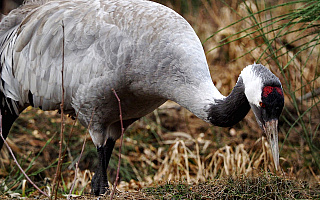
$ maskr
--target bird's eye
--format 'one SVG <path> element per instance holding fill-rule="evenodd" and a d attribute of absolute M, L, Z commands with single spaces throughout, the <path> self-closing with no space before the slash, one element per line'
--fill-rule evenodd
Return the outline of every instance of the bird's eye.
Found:
<path fill-rule="evenodd" d="M 265 104 L 262 102 L 259 103 L 260 107 L 265 108 Z"/>

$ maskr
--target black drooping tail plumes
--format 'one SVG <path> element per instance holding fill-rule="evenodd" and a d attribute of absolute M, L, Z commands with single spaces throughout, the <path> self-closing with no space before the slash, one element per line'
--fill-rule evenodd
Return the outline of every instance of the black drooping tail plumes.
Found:
<path fill-rule="evenodd" d="M 14 122 L 18 117 L 18 114 L 15 113 L 13 105 L 15 102 L 10 99 L 6 98 L 2 92 L 0 92 L 0 101 L 1 99 L 0 106 L 0 110 L 2 117 L 1 125 L 2 133 L 2 134 L 5 140 L 12 126 Z M 3 141 L 0 137 L 0 151 L 2 147 L 4 142 Z"/>

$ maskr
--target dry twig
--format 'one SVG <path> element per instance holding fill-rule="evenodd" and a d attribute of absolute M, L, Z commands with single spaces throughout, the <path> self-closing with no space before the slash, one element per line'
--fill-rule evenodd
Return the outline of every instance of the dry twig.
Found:
<path fill-rule="evenodd" d="M 79 163 L 83 154 L 84 149 L 86 144 L 87 135 L 91 125 L 93 116 L 94 114 L 95 108 L 94 111 L 92 113 L 91 118 L 89 123 L 88 128 L 86 132 L 85 138 L 83 143 L 80 155 L 78 161 L 76 163 L 75 175 L 72 185 L 70 189 L 69 194 L 67 198 L 67 199 L 71 199 L 70 198 L 72 194 L 72 190 L 73 192 L 74 186 L 76 181 L 79 167 L 78 168 L 79 164 Z"/>
<path fill-rule="evenodd" d="M 119 150 L 119 158 L 118 162 L 117 173 L 113 188 L 113 190 L 110 196 L 110 199 L 112 200 L 115 192 L 117 183 L 119 178 L 119 174 L 121 161 L 121 152 L 123 140 L 124 129 L 123 126 L 122 114 L 120 98 L 118 96 L 115 90 L 113 88 L 112 90 L 114 94 L 117 99 L 119 108 L 119 113 L 120 113 L 119 115 L 121 127 L 121 134 Z"/>
<path fill-rule="evenodd" d="M 62 30 L 63 34 L 62 41 L 62 65 L 61 74 L 62 94 L 60 107 L 61 113 L 61 129 L 60 133 L 59 150 L 59 155 L 57 168 L 52 187 L 53 189 L 53 194 L 55 195 L 55 199 L 57 199 L 57 191 L 59 183 L 61 171 L 62 159 L 62 148 L 64 128 L 64 95 L 65 91 L 64 86 L 64 58 L 65 54 L 64 49 L 65 43 L 65 39 L 64 34 L 65 36 L 64 24 L 62 20 Z M 57 185 L 56 183 L 57 181 Z"/>
<path fill-rule="evenodd" d="M 4 138 L 2 134 L 2 114 L 0 111 L 0 135 L 5 144 L 14 160 L 14 161 L 20 170 L 24 175 L 26 178 L 39 192 L 47 197 L 49 197 L 49 195 L 43 191 L 34 183 L 33 182 L 24 171 L 16 159 L 12 150 Z"/>

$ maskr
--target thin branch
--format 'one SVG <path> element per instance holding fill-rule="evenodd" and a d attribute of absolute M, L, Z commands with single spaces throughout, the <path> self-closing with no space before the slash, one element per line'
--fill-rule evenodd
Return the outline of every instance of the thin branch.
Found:
<path fill-rule="evenodd" d="M 57 199 L 57 191 L 59 183 L 61 170 L 62 160 L 62 145 L 64 137 L 64 114 L 64 96 L 65 92 L 64 85 L 64 59 L 65 53 L 64 49 L 65 43 L 65 39 L 64 34 L 65 36 L 64 24 L 62 20 L 62 30 L 63 34 L 62 39 L 62 63 L 61 74 L 62 94 L 60 107 L 61 113 L 61 129 L 60 133 L 59 150 L 59 155 L 57 168 L 53 183 L 53 194 L 55 195 L 55 199 Z M 57 181 L 57 185 L 56 183 Z"/>
<path fill-rule="evenodd" d="M 24 171 L 20 165 L 19 164 L 12 150 L 4 138 L 2 132 L 2 114 L 0 111 L 0 135 L 5 144 L 14 160 L 14 161 L 20 170 L 24 175 L 26 178 L 33 186 L 34 187 L 42 194 L 49 198 L 49 195 L 43 191 L 34 183 L 33 182 Z"/>
<path fill-rule="evenodd" d="M 88 133 L 89 130 L 91 125 L 93 116 L 95 111 L 95 108 L 92 113 L 90 121 L 86 132 L 84 141 L 82 147 L 80 155 L 78 161 L 76 163 L 75 175 L 72 185 L 70 189 L 69 194 L 67 198 L 69 200 L 72 194 L 72 192 L 74 188 L 75 183 L 77 178 L 77 174 L 79 163 L 83 154 L 84 148 L 85 148 L 86 140 Z"/>
<path fill-rule="evenodd" d="M 305 94 L 301 97 L 298 97 L 297 100 L 301 102 L 303 100 L 307 100 L 309 99 L 317 96 L 320 95 L 320 88 L 318 88 Z"/>
<path fill-rule="evenodd" d="M 117 99 L 119 108 L 119 114 L 120 112 L 119 116 L 121 125 L 121 134 L 119 150 L 119 154 L 118 165 L 117 170 L 116 179 L 113 186 L 113 190 L 110 196 L 110 199 L 112 200 L 115 192 L 117 183 L 118 183 L 120 167 L 121 163 L 121 152 L 123 140 L 124 131 L 123 124 L 122 114 L 120 98 L 118 96 L 115 90 L 113 88 L 112 90 L 114 94 Z"/>

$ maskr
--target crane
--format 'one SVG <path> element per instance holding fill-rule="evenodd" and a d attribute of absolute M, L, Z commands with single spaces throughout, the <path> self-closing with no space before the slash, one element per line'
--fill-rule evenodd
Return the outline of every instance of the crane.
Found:
<path fill-rule="evenodd" d="M 3 117 L 3 136 L 7 136 L 14 121 L 28 105 L 45 110 L 55 110 L 60 108 L 60 102 L 64 99 L 64 112 L 74 116 L 78 113 L 78 119 L 82 125 L 88 128 L 90 122 L 89 133 L 98 151 L 99 163 L 92 181 L 92 192 L 97 195 L 105 193 L 108 189 L 106 170 L 116 141 L 121 135 L 118 103 L 112 91 L 113 88 L 121 100 L 123 122 L 125 129 L 135 121 L 151 112 L 168 100 L 174 101 L 186 108 L 203 120 L 217 126 L 227 127 L 235 124 L 245 117 L 251 108 L 255 115 L 257 122 L 266 135 L 270 144 L 276 169 L 279 165 L 278 132 L 278 120 L 284 105 L 284 98 L 281 82 L 271 71 L 262 65 L 255 63 L 247 66 L 243 69 L 233 90 L 228 96 L 223 96 L 213 84 L 203 48 L 199 39 L 193 29 L 185 19 L 171 9 L 157 3 L 145 0 L 27 0 L 23 5 L 9 13 L 0 23 L 0 83 L 1 113 Z M 61 67 L 64 60 L 64 96 L 62 96 L 62 78 Z M 0 147 L 4 144 L 1 140 Z M 64 39 L 65 45 L 61 45 Z"/>

